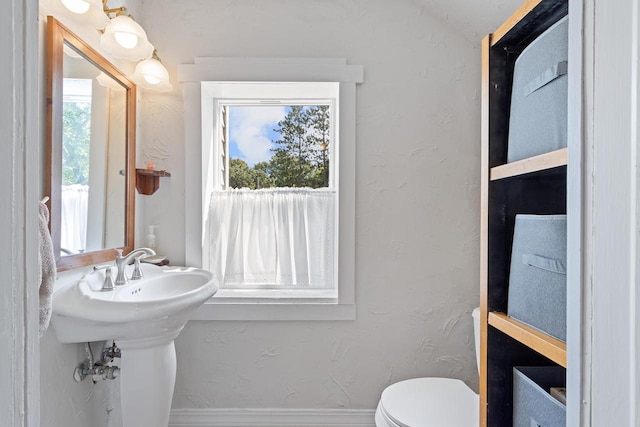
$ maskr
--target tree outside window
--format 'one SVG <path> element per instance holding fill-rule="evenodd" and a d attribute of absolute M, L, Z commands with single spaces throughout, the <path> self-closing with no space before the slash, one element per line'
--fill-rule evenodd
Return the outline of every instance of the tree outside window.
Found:
<path fill-rule="evenodd" d="M 234 188 L 245 188 L 254 189 L 276 187 L 300 187 L 321 188 L 329 186 L 329 152 L 331 148 L 330 139 L 330 109 L 328 105 L 314 105 L 310 106 L 292 105 L 284 108 L 284 116 L 268 134 L 270 138 L 269 158 L 251 165 L 243 158 L 242 148 L 231 149 L 229 165 L 229 187 Z M 230 142 L 234 143 L 234 124 L 230 123 Z M 281 107 L 259 107 L 263 108 L 283 108 Z M 237 133 L 243 132 L 236 129 Z"/>

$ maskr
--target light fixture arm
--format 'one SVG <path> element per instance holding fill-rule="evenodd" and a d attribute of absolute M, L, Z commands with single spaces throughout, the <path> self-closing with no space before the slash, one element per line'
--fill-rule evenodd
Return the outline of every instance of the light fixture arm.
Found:
<path fill-rule="evenodd" d="M 109 18 L 111 14 L 116 14 L 114 15 L 118 16 L 122 14 L 126 14 L 128 17 L 127 8 L 123 6 L 116 8 L 108 8 L 107 4 L 109 0 L 102 0 L 103 10 L 105 14 L 106 14 Z"/>
<path fill-rule="evenodd" d="M 104 9 L 104 13 L 108 15 L 106 16 L 109 16 L 109 14 L 116 14 L 116 16 L 118 16 L 126 12 L 127 10 L 127 8 L 123 6 L 123 7 L 116 8 L 112 9 Z"/>

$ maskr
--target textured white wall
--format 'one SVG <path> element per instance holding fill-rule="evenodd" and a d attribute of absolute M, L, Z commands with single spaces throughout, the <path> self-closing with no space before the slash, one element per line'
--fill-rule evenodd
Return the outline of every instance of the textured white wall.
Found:
<path fill-rule="evenodd" d="M 462 35 L 475 43 L 482 39 L 487 33 L 491 33 L 501 24 L 519 7 L 525 2 L 522 0 L 483 0 L 479 1 L 471 0 L 412 0 L 415 4 L 419 5 L 432 15 L 441 19 Z"/>
<path fill-rule="evenodd" d="M 158 248 L 178 264 L 184 261 L 184 142 L 183 99 L 175 79 L 177 63 L 191 63 L 196 56 L 273 57 L 347 57 L 350 63 L 365 65 L 365 83 L 357 88 L 357 110 L 356 296 L 358 319 L 352 322 L 190 322 L 177 340 L 178 370 L 174 408 L 244 407 L 373 408 L 385 385 L 406 378 L 424 375 L 458 377 L 475 387 L 477 381 L 470 312 L 478 303 L 479 143 L 479 40 L 471 42 L 441 19 L 429 15 L 418 1 L 281 0 L 259 1 L 159 0 L 145 8 L 145 27 L 174 79 L 175 92 L 169 95 L 144 94 L 142 104 L 142 160 L 149 158 L 172 173 L 155 195 L 143 198 L 146 224 L 158 224 Z M 494 18 L 497 24 L 514 9 Z"/>

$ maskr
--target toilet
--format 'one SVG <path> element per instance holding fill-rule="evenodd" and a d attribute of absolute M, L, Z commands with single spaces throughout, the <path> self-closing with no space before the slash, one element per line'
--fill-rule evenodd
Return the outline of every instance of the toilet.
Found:
<path fill-rule="evenodd" d="M 376 427 L 477 427 L 479 422 L 479 397 L 460 380 L 447 378 L 428 377 L 405 380 L 388 386 L 382 393 L 375 415 L 375 421 Z M 479 307 L 472 312 L 475 338 L 476 360 L 479 367 Z"/>

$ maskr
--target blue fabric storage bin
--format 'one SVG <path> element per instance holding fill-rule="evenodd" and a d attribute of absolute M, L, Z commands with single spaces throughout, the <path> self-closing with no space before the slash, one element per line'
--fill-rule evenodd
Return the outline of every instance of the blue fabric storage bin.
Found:
<path fill-rule="evenodd" d="M 566 215 L 521 215 L 516 215 L 510 267 L 507 310 L 509 316 L 561 340 L 566 342 L 566 243 L 567 239 L 566 222 Z"/>
<path fill-rule="evenodd" d="M 516 60 L 514 68 L 509 124 L 507 161 L 511 162 L 567 147 L 568 81 L 568 17 L 565 17 L 548 29 L 529 45 Z"/>
<path fill-rule="evenodd" d="M 566 406 L 549 394 L 550 387 L 565 387 L 566 383 L 565 372 L 563 368 L 556 366 L 552 367 L 513 367 L 513 427 L 566 427 Z"/>

